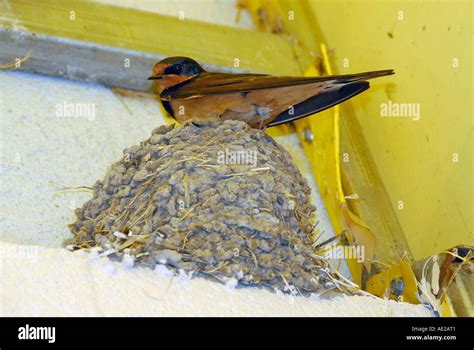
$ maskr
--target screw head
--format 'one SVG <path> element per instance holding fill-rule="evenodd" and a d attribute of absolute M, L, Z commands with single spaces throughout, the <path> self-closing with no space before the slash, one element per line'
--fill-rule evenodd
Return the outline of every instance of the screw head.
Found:
<path fill-rule="evenodd" d="M 304 140 L 309 143 L 313 141 L 314 139 L 314 135 L 312 131 L 309 127 L 307 127 L 302 130 L 302 135 Z"/>

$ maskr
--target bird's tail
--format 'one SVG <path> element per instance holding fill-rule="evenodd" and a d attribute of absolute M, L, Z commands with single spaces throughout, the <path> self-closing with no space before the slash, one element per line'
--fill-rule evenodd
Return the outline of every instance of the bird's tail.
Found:
<path fill-rule="evenodd" d="M 328 76 L 322 77 L 320 78 L 324 81 L 331 82 L 342 84 L 354 82 L 363 81 L 375 78 L 394 74 L 394 69 L 389 69 L 387 70 L 383 70 L 366 72 L 353 74 Z"/>
<path fill-rule="evenodd" d="M 289 109 L 283 112 L 267 125 L 269 127 L 274 126 L 298 119 L 309 115 L 314 114 L 343 102 L 361 93 L 369 88 L 369 83 L 367 80 L 375 78 L 394 74 L 394 70 L 390 69 L 388 70 L 383 70 L 359 73 L 353 74 L 328 76 L 311 78 L 312 82 L 316 82 L 325 83 L 327 87 L 314 96 L 294 106 L 290 114 Z"/>

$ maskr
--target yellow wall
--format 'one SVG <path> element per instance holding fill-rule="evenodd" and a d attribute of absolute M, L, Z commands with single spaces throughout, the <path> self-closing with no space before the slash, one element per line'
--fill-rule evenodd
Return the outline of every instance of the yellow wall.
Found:
<path fill-rule="evenodd" d="M 473 206 L 472 171 L 472 97 L 472 1 L 466 1 L 329 1 L 315 0 L 310 2 L 325 40 L 334 51 L 333 62 L 339 73 L 349 73 L 370 70 L 392 68 L 397 72 L 395 76 L 373 81 L 371 90 L 351 100 L 374 158 L 415 259 L 419 259 L 460 243 L 474 244 L 472 229 Z M 381 104 L 390 100 L 397 103 L 415 103 L 420 105 L 420 120 L 406 117 L 380 117 Z M 453 153 L 458 153 L 459 161 L 453 162 Z M 399 201 L 403 201 L 403 210 L 398 209 Z M 349 67 L 344 67 L 344 58 L 348 59 Z M 457 58 L 458 68 L 453 64 Z"/>

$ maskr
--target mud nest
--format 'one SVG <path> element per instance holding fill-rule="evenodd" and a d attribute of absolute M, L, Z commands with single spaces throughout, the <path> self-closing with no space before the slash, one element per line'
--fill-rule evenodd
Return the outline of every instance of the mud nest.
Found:
<path fill-rule="evenodd" d="M 130 264 L 137 263 L 161 270 L 207 276 L 230 285 L 257 285 L 287 292 L 304 294 L 325 292 L 331 290 L 347 291 L 339 277 L 332 273 L 327 261 L 314 253 L 315 234 L 313 225 L 315 210 L 310 201 L 311 190 L 285 149 L 262 131 L 249 128 L 246 123 L 235 121 L 214 122 L 194 121 L 180 126 L 162 126 L 154 130 L 151 137 L 140 144 L 124 150 L 122 159 L 111 166 L 104 179 L 94 185 L 93 198 L 76 210 L 77 220 L 70 226 L 74 238 L 67 243 L 77 248 L 97 248 L 105 254 Z"/>

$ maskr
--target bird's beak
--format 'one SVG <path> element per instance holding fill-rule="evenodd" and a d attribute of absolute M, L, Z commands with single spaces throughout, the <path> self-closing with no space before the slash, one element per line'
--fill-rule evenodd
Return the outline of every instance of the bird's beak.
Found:
<path fill-rule="evenodd" d="M 153 75 L 147 78 L 149 80 L 158 80 L 163 78 L 164 76 L 165 75 L 157 74 L 155 75 Z"/>

